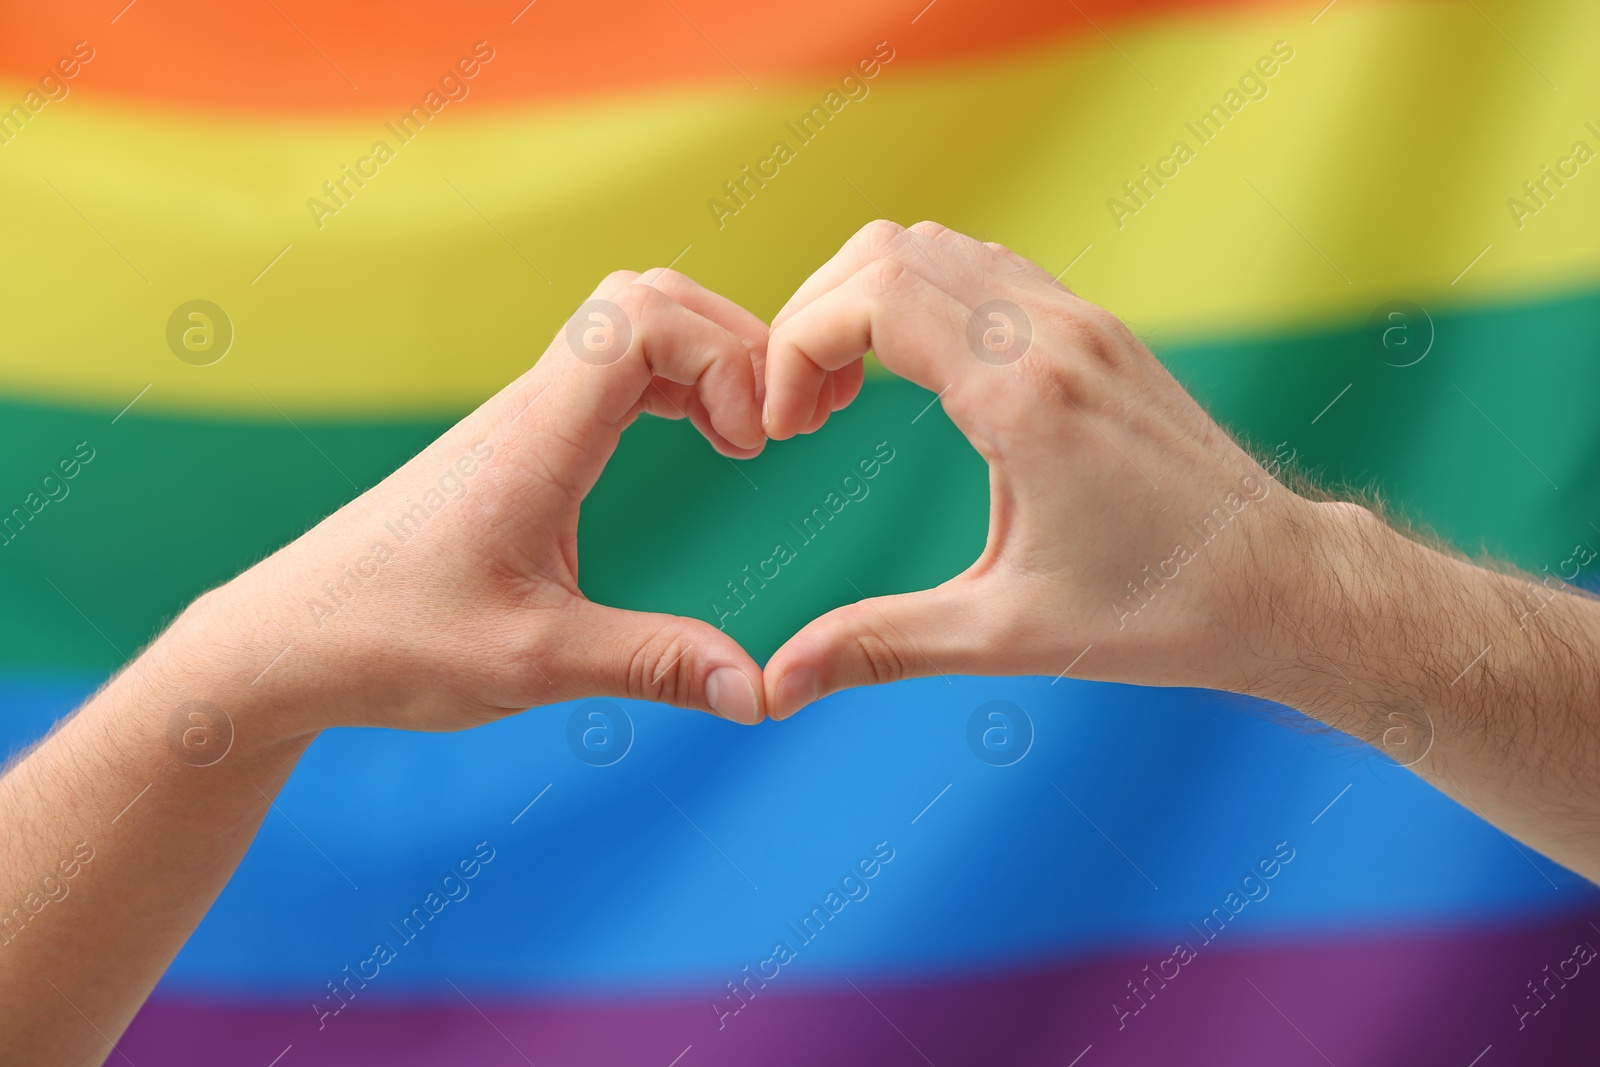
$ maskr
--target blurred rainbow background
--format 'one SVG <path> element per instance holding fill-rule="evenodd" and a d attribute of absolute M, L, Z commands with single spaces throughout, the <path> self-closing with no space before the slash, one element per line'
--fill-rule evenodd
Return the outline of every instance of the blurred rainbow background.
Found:
<path fill-rule="evenodd" d="M 1329 480 L 1369 485 L 1459 546 L 1558 574 L 1600 534 L 1600 9 L 1587 0 L 1361 2 L 909 0 L 353 3 L 100 0 L 0 6 L 0 126 L 0 515 L 10 515 L 82 441 L 94 450 L 66 494 L 9 528 L 0 549 L 0 730 L 12 751 L 44 733 L 195 595 L 273 550 L 385 474 L 529 364 L 605 272 L 670 263 L 766 316 L 863 222 L 931 218 L 1025 253 L 1124 318 L 1228 427 Z M 140 1064 L 1053 1064 L 1498 1064 L 1595 1062 L 1600 976 L 1538 986 L 1581 943 L 1600 945 L 1600 895 L 1371 751 L 1231 695 L 1038 679 L 938 678 L 834 696 L 792 722 L 746 730 L 658 706 L 552 707 L 458 736 L 336 730 L 312 746 L 233 881 L 110 1058 Z M 830 606 L 943 580 L 977 555 L 986 525 L 986 473 L 927 393 L 874 369 L 858 402 L 819 434 L 734 466 L 678 423 L 634 427 L 582 516 L 583 585 L 597 601 L 698 615 L 879 441 L 896 449 L 871 491 L 728 625 L 758 659 Z M 224 358 L 176 358 L 168 320 L 193 299 L 223 309 Z M 397 927 L 483 841 L 495 858 L 412 940 Z M 1005 758 L 969 740 L 974 715 L 995 699 L 1016 705 Z M 874 848 L 893 854 L 835 915 L 826 896 Z M 1244 874 L 1288 853 L 1246 905 L 1231 909 Z M 399 951 L 369 982 L 349 978 L 384 940 Z M 809 941 L 789 928 L 821 905 L 828 919 Z M 568 738 L 599 723 L 600 753 Z"/>

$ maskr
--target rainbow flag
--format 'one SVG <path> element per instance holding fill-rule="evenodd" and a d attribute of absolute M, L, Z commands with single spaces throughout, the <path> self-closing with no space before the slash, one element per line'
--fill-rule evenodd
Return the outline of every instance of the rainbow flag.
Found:
<path fill-rule="evenodd" d="M 86 1 L 5 5 L 0 47 L 0 293 L 0 730 L 13 751 L 44 733 L 191 599 L 292 538 L 380 478 L 526 366 L 607 271 L 671 264 L 765 316 L 865 221 L 932 219 L 1019 250 L 1126 320 L 1227 427 L 1329 481 L 1368 485 L 1457 545 L 1590 584 L 1600 529 L 1600 8 L 1585 1 L 1277 0 L 829 0 L 771 5 L 715 0 L 465 0 L 447 5 Z M 1600 977 L 1571 971 L 1600 941 L 1595 887 L 1520 845 L 1376 753 L 1276 708 L 1229 695 L 1035 678 L 937 677 L 831 697 L 792 721 L 748 730 L 673 709 L 615 701 L 551 707 L 457 736 L 334 730 L 310 748 L 239 871 L 110 1058 L 141 1064 L 1049 1064 L 1502 1064 L 1594 1062 Z M 975 558 L 987 527 L 986 470 L 928 393 L 872 368 L 860 399 L 821 432 L 737 465 L 715 455 L 686 425 L 647 420 L 632 429 L 582 514 L 583 585 L 596 601 L 721 620 L 760 659 L 815 614 L 860 597 L 932 585 Z M 864 458 L 887 455 L 876 478 L 753 597 L 729 589 Z"/>

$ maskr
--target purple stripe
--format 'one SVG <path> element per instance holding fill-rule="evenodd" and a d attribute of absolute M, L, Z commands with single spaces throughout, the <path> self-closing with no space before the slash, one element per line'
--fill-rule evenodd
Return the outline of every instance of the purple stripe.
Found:
<path fill-rule="evenodd" d="M 1160 1064 L 1343 1067 L 1594 1063 L 1600 1050 L 1600 958 L 1583 967 L 1563 986 L 1555 975 L 1580 942 L 1600 948 L 1600 913 L 1493 932 L 1354 938 L 1229 950 L 1220 940 L 1199 949 L 1164 988 L 1159 987 L 1139 1012 L 1119 1021 L 1113 1002 L 1168 954 L 1157 951 L 956 982 L 885 986 L 864 981 L 830 990 L 783 988 L 783 972 L 719 1029 L 707 992 L 648 1001 L 512 1002 L 466 991 L 455 999 L 406 1004 L 358 998 L 319 1031 L 311 1003 L 250 1005 L 157 997 L 138 1016 L 120 1046 L 132 1061 L 181 1067 L 222 1062 L 293 1067 L 374 1062 L 399 1067 L 452 1063 L 515 1067 L 522 1064 L 637 1063 L 655 1067 L 758 1063 L 1013 1064 L 1090 1067 Z M 1538 1006 L 1525 983 L 1547 980 L 1544 1008 L 1519 1020 L 1515 1005 Z"/>

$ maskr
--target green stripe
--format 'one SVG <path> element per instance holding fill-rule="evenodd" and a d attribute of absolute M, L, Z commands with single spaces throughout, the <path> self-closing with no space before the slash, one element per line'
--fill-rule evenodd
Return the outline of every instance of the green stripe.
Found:
<path fill-rule="evenodd" d="M 1591 291 L 1542 301 L 1432 314 L 1436 340 L 1425 360 L 1398 368 L 1379 356 L 1366 322 L 1333 331 L 1159 350 L 1170 369 L 1222 422 L 1268 453 L 1281 440 L 1298 449 L 1299 466 L 1321 483 L 1377 489 L 1393 511 L 1438 533 L 1469 555 L 1485 551 L 1535 571 L 1562 562 L 1580 540 L 1599 547 L 1600 476 L 1600 292 Z"/>
<path fill-rule="evenodd" d="M 1305 468 L 1332 480 L 1377 485 L 1395 505 L 1470 551 L 1485 546 L 1534 570 L 1565 560 L 1576 543 L 1600 541 L 1600 404 L 1600 292 L 1542 302 L 1437 315 L 1434 349 L 1415 367 L 1389 367 L 1369 343 L 1365 322 L 1319 332 L 1202 346 L 1156 346 L 1169 366 L 1222 421 L 1266 451 L 1286 440 Z M 96 449 L 62 500 L 48 504 L 0 554 L 0 670 L 105 670 L 133 652 L 185 602 L 291 538 L 402 462 L 446 426 L 446 421 L 212 421 L 96 411 L 0 402 L 0 513 L 11 511 L 80 440 Z M 808 618 L 857 596 L 917 588 L 955 574 L 981 550 L 987 514 L 984 466 L 935 405 L 920 416 L 932 394 L 897 380 L 874 379 L 856 404 L 819 435 L 771 448 L 759 460 L 737 466 L 716 455 L 684 425 L 647 419 L 632 429 L 585 509 L 580 533 L 584 588 L 599 602 L 715 618 L 714 601 L 744 576 L 785 540 L 797 552 L 728 624 L 728 630 L 763 658 Z M 794 529 L 882 441 L 894 449 L 894 459 L 809 543 Z"/>

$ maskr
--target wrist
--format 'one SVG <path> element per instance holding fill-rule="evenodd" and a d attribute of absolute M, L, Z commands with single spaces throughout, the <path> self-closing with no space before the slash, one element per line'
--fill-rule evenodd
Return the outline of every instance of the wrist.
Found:
<path fill-rule="evenodd" d="M 1365 719 L 1397 695 L 1369 685 L 1364 668 L 1374 648 L 1380 649 L 1394 637 L 1385 630 L 1403 624 L 1408 594 L 1400 587 L 1415 576 L 1420 554 L 1436 555 L 1397 533 L 1369 509 L 1349 502 L 1305 502 L 1274 536 L 1275 548 L 1261 557 L 1269 564 L 1243 593 L 1257 636 L 1251 644 L 1256 654 L 1239 691 L 1294 707 L 1340 729 L 1365 736 Z"/>
<path fill-rule="evenodd" d="M 236 580 L 197 597 L 136 661 L 135 668 L 157 695 L 155 702 L 173 723 L 199 720 L 195 717 L 220 716 L 217 729 L 230 731 L 236 750 L 268 749 L 311 740 L 326 724 L 319 720 L 316 688 L 307 682 L 306 664 L 296 660 L 293 638 L 286 628 L 260 610 Z M 181 759 L 204 758 L 200 753 L 179 753 Z M 179 709 L 193 706 L 188 716 Z M 204 743 L 197 732 L 190 737 Z"/>
<path fill-rule="evenodd" d="M 1492 646 L 1501 645 L 1501 657 L 1515 653 L 1507 636 L 1516 628 L 1514 605 L 1518 582 L 1401 534 L 1367 508 L 1344 502 L 1316 503 L 1271 584 L 1280 592 L 1265 611 L 1281 624 L 1272 654 L 1245 692 L 1292 707 L 1400 757 L 1425 748 L 1480 683 L 1471 673 Z"/>

